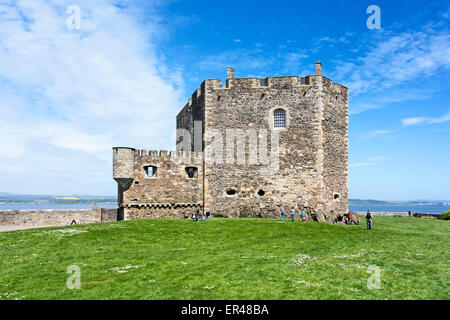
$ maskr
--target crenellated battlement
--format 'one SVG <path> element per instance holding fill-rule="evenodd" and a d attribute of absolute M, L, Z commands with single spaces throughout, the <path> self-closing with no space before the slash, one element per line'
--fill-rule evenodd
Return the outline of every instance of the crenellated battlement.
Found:
<path fill-rule="evenodd" d="M 127 178 L 129 179 L 134 177 L 134 167 L 136 163 L 152 163 L 157 165 L 170 166 L 168 165 L 162 165 L 169 162 L 174 164 L 172 165 L 199 165 L 203 163 L 204 156 L 203 152 L 173 151 L 159 150 L 136 149 L 127 147 L 113 147 L 113 174 L 114 178 Z"/>
<path fill-rule="evenodd" d="M 195 104 L 201 99 L 204 92 L 204 88 L 203 90 L 202 87 L 193 92 L 195 93 L 193 93 L 191 96 L 192 97 L 188 98 L 188 102 L 186 103 L 185 107 L 189 107 L 193 105 L 191 104 Z"/>
<path fill-rule="evenodd" d="M 154 150 L 140 149 L 135 149 L 134 151 L 136 162 L 140 158 L 145 160 L 166 161 L 173 161 L 177 163 L 202 163 L 203 159 L 203 152 L 174 151 L 160 150 Z"/>
<path fill-rule="evenodd" d="M 177 116 L 177 119 L 187 113 L 191 113 L 193 109 L 199 110 L 204 105 L 207 98 L 211 93 L 219 91 L 254 89 L 268 90 L 272 89 L 287 90 L 295 88 L 303 88 L 323 86 L 329 86 L 333 88 L 349 90 L 348 88 L 338 83 L 334 83 L 328 78 L 322 75 L 322 64 L 319 62 L 315 62 L 315 74 L 306 76 L 271 76 L 263 78 L 254 77 L 240 78 L 235 78 L 233 68 L 227 67 L 227 78 L 224 85 L 220 79 L 207 79 L 203 81 L 199 88 L 195 90 L 182 109 Z"/>
<path fill-rule="evenodd" d="M 158 158 L 176 158 L 178 157 L 183 158 L 187 157 L 194 158 L 203 159 L 203 152 L 197 152 L 179 151 L 157 150 L 138 149 L 127 147 L 113 147 L 113 151 L 116 156 L 120 154 L 133 154 L 136 156 Z"/>
<path fill-rule="evenodd" d="M 203 82 L 201 88 L 205 88 L 208 90 L 226 90 L 236 88 L 248 88 L 255 89 L 259 88 L 263 89 L 272 88 L 288 88 L 313 85 L 317 82 L 312 79 L 317 76 L 298 77 L 300 76 L 285 76 L 281 77 L 271 77 L 259 78 L 255 77 L 243 78 L 231 78 L 226 80 L 225 86 L 222 86 L 222 81 L 219 79 L 208 79 Z"/>
<path fill-rule="evenodd" d="M 329 79 L 320 74 L 318 75 L 311 75 L 302 77 L 300 76 L 276 76 L 261 78 L 254 77 L 244 78 L 228 78 L 223 86 L 221 79 L 207 79 L 201 84 L 200 88 L 196 90 L 188 100 L 184 108 L 188 108 L 197 103 L 203 96 L 205 92 L 210 91 L 219 90 L 246 89 L 244 88 L 253 89 L 286 89 L 302 87 L 325 85 L 335 85 L 346 88 L 346 87 L 338 83 L 334 83 Z"/>

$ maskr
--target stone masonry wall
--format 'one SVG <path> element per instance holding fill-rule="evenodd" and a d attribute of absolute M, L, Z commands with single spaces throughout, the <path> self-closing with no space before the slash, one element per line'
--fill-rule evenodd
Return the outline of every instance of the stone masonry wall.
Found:
<path fill-rule="evenodd" d="M 185 106 L 176 117 L 177 139 L 176 151 L 186 151 L 199 152 L 203 151 L 203 145 L 199 145 L 199 150 L 194 149 L 194 136 L 200 143 L 203 139 L 204 126 L 205 104 L 205 88 L 203 84 L 199 89 L 196 90 Z M 201 127 L 195 130 L 194 127 L 196 121 L 201 122 Z M 189 135 L 181 134 L 179 129 L 183 129 L 189 132 Z M 183 141 L 183 139 L 187 139 L 191 141 Z"/>
<path fill-rule="evenodd" d="M 131 181 L 126 187 L 119 187 L 119 207 L 125 220 L 139 218 L 176 216 L 181 216 L 185 213 L 191 213 L 203 207 L 203 158 L 201 153 L 197 154 L 189 152 L 174 152 L 160 151 L 134 150 L 134 159 L 133 172 L 130 176 Z M 155 167 L 156 171 L 155 176 L 149 177 L 145 169 L 147 167 Z M 196 172 L 192 178 L 189 177 L 186 168 L 196 168 Z M 113 150 L 113 156 L 117 153 Z"/>
<path fill-rule="evenodd" d="M 298 77 L 270 77 L 265 79 L 249 78 L 227 79 L 227 87 L 221 88 L 216 84 L 207 86 L 206 101 L 205 131 L 213 129 L 222 131 L 224 142 L 226 138 L 226 130 L 231 128 L 244 130 L 253 129 L 267 129 L 268 154 L 272 148 L 270 136 L 277 133 L 280 137 L 279 170 L 273 169 L 258 160 L 258 164 L 238 164 L 236 160 L 230 164 L 210 164 L 207 160 L 205 167 L 205 210 L 210 210 L 213 214 L 233 217 L 246 216 L 279 217 L 281 208 L 287 212 L 292 206 L 297 210 L 306 210 L 310 215 L 322 207 L 322 184 L 321 167 L 317 165 L 321 146 L 318 137 L 320 133 L 322 116 L 317 106 L 321 97 L 318 86 L 303 85 L 310 80 Z M 279 108 L 286 110 L 287 129 L 273 129 L 273 111 Z M 230 196 L 225 192 L 229 189 L 235 189 L 237 194 Z M 206 149 L 211 146 L 212 141 L 205 141 Z M 248 147 L 244 152 L 247 160 L 249 156 Z M 261 189 L 265 194 L 257 194 Z M 226 158 L 226 149 L 222 150 Z"/>
<path fill-rule="evenodd" d="M 348 106 L 348 89 L 338 84 L 333 84 L 330 80 L 323 77 L 324 103 L 324 112 L 322 124 L 323 130 L 323 148 L 324 152 L 323 161 L 323 178 L 324 182 L 323 193 L 324 212 L 327 213 L 325 217 L 320 217 L 319 219 L 325 218 L 326 222 L 339 222 L 343 214 L 348 213 Z"/>

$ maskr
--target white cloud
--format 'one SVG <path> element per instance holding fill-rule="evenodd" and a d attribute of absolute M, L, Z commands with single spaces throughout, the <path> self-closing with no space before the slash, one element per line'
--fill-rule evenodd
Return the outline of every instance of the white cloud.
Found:
<path fill-rule="evenodd" d="M 292 52 L 290 53 L 283 54 L 280 64 L 282 67 L 281 72 L 285 75 L 306 75 L 307 73 L 305 70 L 305 65 L 309 65 L 310 68 L 314 64 L 306 60 L 310 57 L 303 52 Z"/>
<path fill-rule="evenodd" d="M 394 103 L 398 103 L 408 101 L 426 100 L 435 94 L 437 90 L 435 87 L 431 88 L 417 88 L 417 86 L 414 82 L 412 89 L 409 85 L 401 88 L 397 87 L 392 87 L 383 91 L 382 93 L 372 94 L 368 92 L 364 94 L 359 94 L 353 95 L 350 90 L 349 105 L 349 114 L 357 114 L 365 111 L 384 108 Z"/>
<path fill-rule="evenodd" d="M 372 130 L 363 135 L 363 138 L 366 139 L 374 138 L 376 137 L 389 135 L 394 132 L 391 130 Z"/>
<path fill-rule="evenodd" d="M 374 156 L 376 157 L 372 157 L 362 162 L 350 163 L 349 162 L 349 167 L 360 167 L 373 166 L 379 164 L 379 162 L 387 160 L 387 158 L 383 156 Z"/>
<path fill-rule="evenodd" d="M 208 55 L 199 60 L 199 70 L 214 70 L 215 72 L 219 69 L 224 69 L 228 66 L 233 66 L 238 73 L 237 76 L 256 77 L 268 77 L 268 70 L 277 70 L 271 75 L 304 75 L 311 74 L 314 65 L 311 60 L 307 60 L 309 57 L 304 50 L 293 52 L 286 52 L 275 54 L 265 51 L 260 48 L 248 49 L 241 48 L 233 50 L 228 50 L 215 55 Z"/>
<path fill-rule="evenodd" d="M 383 161 L 387 160 L 387 157 L 383 156 L 374 156 L 376 157 L 372 157 L 367 160 L 371 162 L 376 162 Z"/>
<path fill-rule="evenodd" d="M 375 163 L 367 162 L 361 162 L 357 163 L 349 163 L 349 167 L 360 167 L 371 166 L 375 165 Z"/>
<path fill-rule="evenodd" d="M 341 36 L 337 38 L 333 38 L 328 36 L 324 36 L 322 37 L 316 38 L 315 37 L 314 42 L 316 46 L 322 43 L 333 43 L 331 44 L 338 43 L 348 43 L 349 41 L 346 36 Z M 348 36 L 352 36 L 354 34 L 348 33 L 347 34 Z"/>
<path fill-rule="evenodd" d="M 327 46 L 329 47 L 333 47 L 336 45 L 349 43 L 350 41 L 347 37 L 351 37 L 355 34 L 351 33 L 346 33 L 346 36 L 342 36 L 334 38 L 332 37 L 327 36 L 317 37 L 313 39 L 312 47 L 311 51 L 314 55 L 315 54 L 321 50 L 322 48 Z"/>
<path fill-rule="evenodd" d="M 402 119 L 402 121 L 403 125 L 408 126 L 420 124 L 430 124 L 441 123 L 445 122 L 450 121 L 450 112 L 447 112 L 447 113 L 439 117 L 414 117 Z"/>
<path fill-rule="evenodd" d="M 426 121 L 427 118 L 425 117 L 411 117 L 413 118 L 408 118 L 402 119 L 402 123 L 407 126 L 409 125 L 413 125 L 421 123 Z"/>
<path fill-rule="evenodd" d="M 353 95 L 356 95 L 370 91 L 371 92 L 395 86 L 405 82 L 433 75 L 444 70 L 450 69 L 450 35 L 445 30 L 441 31 L 431 26 L 426 26 L 422 30 L 413 32 L 406 32 L 391 36 L 387 34 L 379 39 L 373 39 L 369 44 L 371 49 L 363 56 L 354 61 L 338 62 L 337 72 L 332 77 L 340 81 L 348 86 Z"/>
<path fill-rule="evenodd" d="M 100 170 L 99 162 L 103 164 L 102 170 L 109 176 L 111 164 L 111 147 L 118 145 L 152 148 L 163 147 L 170 141 L 170 133 L 174 126 L 174 118 L 182 104 L 183 82 L 180 71 L 173 71 L 160 60 L 152 40 L 155 34 L 164 32 L 156 22 L 157 16 L 148 16 L 145 25 L 133 14 L 133 10 L 126 1 L 119 7 L 109 0 L 76 2 L 81 10 L 81 30 L 68 30 L 66 9 L 73 2 L 65 1 L 21 0 L 17 1 L 0 2 L 0 88 L 0 130 L 1 138 L 0 173 L 3 177 L 0 189 L 19 191 L 25 180 L 34 193 L 56 193 L 59 187 L 45 184 L 45 190 L 39 190 L 45 179 L 56 172 L 68 170 L 73 174 L 66 179 L 60 179 L 60 183 L 74 184 L 74 189 L 79 189 L 77 177 Z M 115 184 L 111 177 L 105 177 L 102 183 L 108 186 L 108 190 L 85 190 L 85 193 L 95 192 L 101 194 L 114 192 Z M 76 165 L 73 155 L 78 153 L 83 156 L 75 159 L 83 161 L 83 165 Z M 6 169 L 16 167 L 15 175 L 6 175 Z M 32 145 L 44 145 L 49 147 L 40 149 Z M 24 164 L 21 159 L 29 159 Z"/>

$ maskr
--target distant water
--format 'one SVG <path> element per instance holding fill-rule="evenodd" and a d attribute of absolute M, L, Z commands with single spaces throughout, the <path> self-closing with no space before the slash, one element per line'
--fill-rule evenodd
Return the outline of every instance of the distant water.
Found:
<path fill-rule="evenodd" d="M 55 209 L 92 209 L 93 205 L 88 203 L 84 204 L 0 204 L 0 211 L 3 210 L 34 210 Z M 119 206 L 115 203 L 97 203 L 97 206 L 101 208 L 116 208 Z"/>
<path fill-rule="evenodd" d="M 352 211 L 361 211 L 365 212 L 368 210 L 375 212 L 406 212 L 410 211 L 413 213 L 419 213 L 440 214 L 449 210 L 450 210 L 450 206 L 443 206 L 435 205 L 431 206 L 423 205 L 415 205 L 410 206 L 396 205 L 349 205 L 349 209 Z"/>
<path fill-rule="evenodd" d="M 408 211 L 420 213 L 440 214 L 445 211 L 450 210 L 450 206 L 433 206 L 419 205 L 413 206 L 391 205 L 349 205 L 349 209 L 353 211 L 361 211 L 365 212 L 368 210 L 375 212 L 408 212 Z M 44 209 L 92 209 L 92 204 L 86 203 L 88 204 L 0 204 L 0 210 L 22 210 L 33 209 L 37 210 Z M 97 203 L 98 207 L 103 208 L 118 208 L 117 204 L 113 203 Z"/>

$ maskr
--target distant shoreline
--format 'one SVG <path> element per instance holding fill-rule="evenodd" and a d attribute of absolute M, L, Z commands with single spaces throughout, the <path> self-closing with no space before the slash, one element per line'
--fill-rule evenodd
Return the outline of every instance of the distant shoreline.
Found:
<path fill-rule="evenodd" d="M 410 211 L 413 213 L 434 214 L 439 215 L 446 211 L 450 210 L 450 206 L 445 206 L 443 205 L 439 206 L 431 205 L 433 206 L 421 205 L 349 205 L 349 210 L 356 212 L 367 212 L 368 209 L 372 212 L 394 212 L 399 213 L 404 212 L 408 213 Z"/>
<path fill-rule="evenodd" d="M 411 212 L 411 216 L 408 212 L 373 212 L 371 211 L 372 216 L 384 216 L 405 217 L 410 217 L 408 216 L 423 218 L 421 217 L 428 218 L 438 218 L 442 214 L 434 213 L 426 213 L 414 212 L 416 213 Z M 357 211 L 359 212 L 353 211 L 353 214 L 360 216 L 365 216 L 367 212 Z"/>
<path fill-rule="evenodd" d="M 450 206 L 426 206 L 422 205 L 414 206 L 405 206 L 397 205 L 399 206 L 385 205 L 349 205 L 349 210 L 360 213 L 365 213 L 369 210 L 374 213 L 381 212 L 389 213 L 406 214 L 410 211 L 413 213 L 417 213 L 439 215 L 448 210 L 450 210 Z M 53 210 L 76 209 L 92 209 L 94 202 L 90 203 L 70 203 L 66 204 L 58 203 L 21 203 L 17 204 L 9 203 L 0 203 L 0 211 L 11 210 Z M 96 203 L 99 208 L 118 208 L 117 202 L 109 201 L 107 202 L 100 202 Z"/>
<path fill-rule="evenodd" d="M 76 209 L 92 209 L 94 203 L 65 203 L 67 204 L 59 203 L 46 203 L 42 204 L 38 203 L 22 203 L 16 204 L 10 203 L 4 204 L 0 203 L 0 211 L 11 210 L 53 210 Z M 94 202 L 100 208 L 117 208 L 118 206 L 117 202 Z"/>

